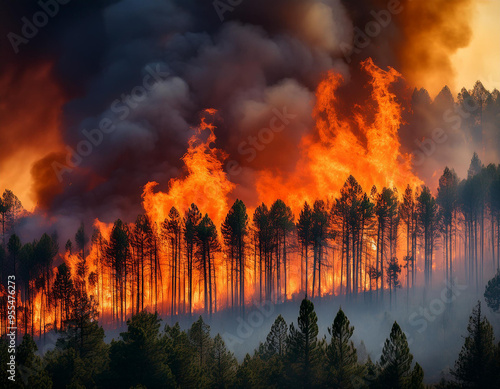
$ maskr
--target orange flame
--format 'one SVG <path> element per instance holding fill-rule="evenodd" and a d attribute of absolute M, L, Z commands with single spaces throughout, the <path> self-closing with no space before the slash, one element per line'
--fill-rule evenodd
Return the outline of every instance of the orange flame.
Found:
<path fill-rule="evenodd" d="M 314 200 L 337 195 L 348 176 L 352 174 L 367 192 L 373 184 L 380 189 L 385 186 L 397 188 L 401 196 L 407 184 L 415 187 L 421 184 L 421 180 L 412 173 L 410 156 L 401 153 L 398 131 L 402 121 L 401 116 L 402 108 L 389 87 L 402 76 L 391 67 L 387 71 L 377 68 L 371 59 L 362 63 L 363 68 L 371 77 L 371 103 L 357 108 L 351 119 L 345 119 L 339 113 L 337 91 L 344 79 L 330 70 L 318 87 L 313 115 L 316 122 L 315 132 L 304 136 L 301 142 L 301 156 L 293 173 L 279 176 L 263 170 L 259 175 L 256 184 L 260 201 L 270 204 L 280 197 L 297 215 L 305 200 L 312 204 Z M 182 158 L 185 165 L 185 176 L 170 180 L 167 192 L 153 192 L 158 183 L 150 182 L 145 185 L 142 197 L 145 211 L 157 232 L 173 206 L 182 214 L 188 209 L 191 203 L 195 203 L 203 214 L 207 213 L 219 229 L 229 209 L 230 198 L 235 187 L 224 172 L 222 163 L 226 156 L 224 152 L 212 146 L 216 141 L 214 119 L 217 111 L 209 109 L 202 112 L 201 122 L 188 142 L 187 152 Z M 86 257 L 87 272 L 84 282 L 84 288 L 98 300 L 101 321 L 108 322 L 112 321 L 113 305 L 113 275 L 104 262 L 103 248 L 94 243 Z M 173 288 L 166 282 L 162 283 L 158 301 L 154 301 L 150 288 L 152 280 L 150 270 L 144 268 L 145 276 L 144 299 L 147 303 L 145 307 L 158 309 L 162 313 L 172 313 L 169 303 Z M 228 306 L 228 265 L 223 254 L 217 254 L 214 259 L 216 278 L 216 297 L 218 309 Z M 287 299 L 301 290 L 301 259 L 298 253 L 289 253 Z M 323 272 L 321 279 L 321 294 L 338 293 L 340 283 L 340 261 L 334 257 L 333 271 Z M 193 269 L 193 309 L 200 312 L 204 306 L 202 274 L 198 269 Z M 40 294 L 34 300 L 36 320 L 45 324 L 57 319 L 57 313 L 45 305 Z M 173 273 L 169 260 L 171 248 L 164 244 L 159 244 L 159 270 L 164 280 L 169 280 Z M 245 277 L 245 295 L 248 303 L 257 295 L 259 287 L 254 281 L 254 266 L 247 265 Z M 66 254 L 65 259 L 74 280 L 78 280 L 78 263 L 82 258 L 77 254 Z M 109 240 L 113 225 L 96 220 L 93 226 L 100 230 L 104 242 Z M 132 314 L 133 305 L 131 288 L 125 291 L 126 316 Z M 184 291 L 178 296 L 186 302 L 186 283 L 179 281 L 179 287 Z M 364 273 L 361 284 L 368 289 L 369 281 Z M 186 274 L 185 263 L 181 262 L 179 274 Z M 89 280 L 90 273 L 97 273 L 97 282 Z M 332 257 L 331 248 L 327 248 L 326 257 Z M 176 307 L 176 312 L 181 313 L 182 309 Z"/>
<path fill-rule="evenodd" d="M 420 185 L 421 181 L 411 170 L 411 156 L 401 154 L 398 130 L 402 122 L 401 115 L 402 108 L 389 88 L 401 75 L 391 67 L 387 72 L 377 67 L 370 58 L 362 63 L 363 68 L 372 78 L 370 84 L 373 89 L 371 97 L 375 104 L 374 113 L 369 105 L 355 113 L 352 121 L 341 118 L 337 109 L 338 99 L 336 92 L 343 81 L 342 76 L 330 71 L 317 88 L 316 97 L 316 105 L 313 113 L 316 123 L 317 133 L 305 136 L 301 142 L 302 155 L 294 172 L 286 177 L 273 175 L 270 171 L 262 172 L 257 183 L 260 200 L 268 203 L 281 196 L 297 212 L 306 200 L 311 203 L 316 199 L 337 195 L 349 175 L 353 175 L 365 191 L 369 191 L 371 186 L 375 184 L 379 190 L 384 186 L 397 188 L 401 195 L 408 183 L 413 187 Z M 362 143 L 366 138 L 366 146 Z M 371 115 L 374 119 L 369 122 Z"/>
<path fill-rule="evenodd" d="M 206 109 L 200 125 L 196 130 L 196 134 L 191 137 L 187 152 L 182 159 L 185 164 L 187 174 L 184 178 L 172 179 L 169 183 L 168 193 L 160 192 L 154 193 L 153 189 L 159 184 L 155 182 L 150 182 L 145 186 L 143 194 L 143 205 L 146 212 L 152 222 L 156 222 L 158 226 L 164 221 L 172 207 L 176 207 L 181 214 L 188 209 L 192 203 L 196 204 L 203 214 L 208 213 L 216 225 L 220 226 L 226 215 L 228 208 L 228 197 L 236 185 L 232 184 L 223 170 L 222 160 L 226 158 L 226 154 L 218 149 L 210 147 L 217 140 L 214 133 L 215 125 L 206 122 L 207 117 L 213 117 L 217 111 L 213 109 Z M 200 136 L 207 130 L 209 131 L 207 140 L 203 141 Z"/>

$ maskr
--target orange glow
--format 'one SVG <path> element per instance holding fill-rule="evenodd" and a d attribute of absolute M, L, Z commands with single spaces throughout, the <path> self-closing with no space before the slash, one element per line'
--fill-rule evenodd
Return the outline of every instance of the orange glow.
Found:
<path fill-rule="evenodd" d="M 196 204 L 203 214 L 207 213 L 219 228 L 226 215 L 228 208 L 228 197 L 236 185 L 230 182 L 223 170 L 222 160 L 227 156 L 219 149 L 211 148 L 211 144 L 216 142 L 214 131 L 216 126 L 206 121 L 216 115 L 216 110 L 208 109 L 204 111 L 200 126 L 195 129 L 196 133 L 189 139 L 188 151 L 182 158 L 187 172 L 184 178 L 172 179 L 169 183 L 168 193 L 160 192 L 154 193 L 153 189 L 159 184 L 155 182 L 150 182 L 145 186 L 143 196 L 143 205 L 147 215 L 159 226 L 165 219 L 172 207 L 176 208 L 181 214 L 187 210 L 192 203 Z M 201 136 L 208 131 L 208 138 L 204 141 Z"/>
<path fill-rule="evenodd" d="M 31 210 L 36 206 L 36 200 L 35 195 L 32 191 L 33 179 L 30 172 L 33 164 L 40 159 L 51 152 L 56 152 L 62 150 L 62 141 L 59 131 L 61 108 L 64 102 L 64 98 L 58 86 L 52 81 L 51 76 L 52 64 L 45 64 L 23 74 L 20 78 L 16 78 L 16 73 L 14 69 L 10 69 L 0 75 L 0 119 L 3 129 L 0 135 L 0 169 L 2 173 L 0 177 L 0 190 L 7 188 L 17 194 L 26 209 Z"/>
<path fill-rule="evenodd" d="M 401 122 L 401 105 L 396 101 L 396 97 L 390 90 L 390 85 L 402 76 L 392 68 L 387 71 L 377 68 L 370 58 L 363 63 L 363 68 L 372 78 L 370 83 L 373 89 L 370 102 L 357 110 L 352 120 L 342 119 L 336 107 L 337 101 L 336 91 L 343 81 L 341 76 L 330 71 L 318 87 L 316 94 L 316 104 L 313 115 L 316 121 L 316 128 L 319 141 L 316 140 L 315 134 L 304 137 L 301 144 L 302 154 L 294 172 L 286 177 L 273 175 L 270 171 L 264 171 L 257 182 L 257 186 L 261 201 L 269 204 L 280 196 L 297 214 L 305 200 L 312 204 L 315 199 L 336 196 L 349 175 L 353 175 L 365 191 L 369 192 L 372 185 L 376 185 L 379 190 L 384 186 L 397 188 L 401 195 L 408 183 L 414 188 L 423 182 L 412 173 L 410 156 L 401 154 L 398 133 Z M 374 119 L 370 121 L 372 114 Z"/>
<path fill-rule="evenodd" d="M 292 208 L 296 219 L 305 201 L 312 205 L 316 199 L 329 199 L 337 196 L 349 175 L 353 175 L 367 193 L 374 184 L 380 190 L 384 187 L 396 188 L 401 196 L 409 183 L 414 189 L 423 182 L 412 173 L 410 157 L 401 153 L 398 132 L 401 122 L 402 108 L 389 87 L 402 76 L 393 69 L 381 70 L 370 60 L 363 62 L 363 69 L 371 78 L 370 85 L 372 89 L 370 101 L 355 110 L 352 117 L 344 118 L 337 110 L 338 99 L 336 92 L 344 80 L 331 70 L 318 86 L 313 114 L 316 124 L 314 131 L 302 138 L 301 145 L 301 156 L 293 173 L 279 176 L 267 171 L 262 171 L 256 183 L 260 201 L 270 206 L 275 200 L 281 199 Z M 216 142 L 214 119 L 217 111 L 209 109 L 202 112 L 200 124 L 189 141 L 186 154 L 182 157 L 185 167 L 185 175 L 170 180 L 167 192 L 154 192 L 157 182 L 146 183 L 143 193 L 143 205 L 157 241 L 158 265 L 161 282 L 154 294 L 152 262 L 142 268 L 141 295 L 145 309 L 166 314 L 182 314 L 187 312 L 187 298 L 185 242 L 181 242 L 181 257 L 178 270 L 174 272 L 171 260 L 174 249 L 162 233 L 161 225 L 166 220 L 172 207 L 176 208 L 182 218 L 192 203 L 196 204 L 203 215 L 208 214 L 217 228 L 221 244 L 221 227 L 231 204 L 234 185 L 223 170 L 223 162 L 227 154 L 213 146 Z M 118 319 L 118 310 L 128 317 L 137 310 L 139 283 L 129 274 L 124 277 L 124 307 L 117 308 L 116 284 L 104 250 L 110 238 L 113 225 L 96 220 L 93 226 L 101 232 L 102 243 L 94 241 L 86 255 L 86 268 L 83 288 L 99 302 L 100 322 L 110 324 Z M 214 301 L 217 310 L 230 307 L 229 282 L 230 265 L 223 251 L 213 254 L 214 274 Z M 329 266 L 321 275 L 321 295 L 340 294 L 341 272 L 340 249 L 333 244 L 324 254 Z M 301 292 L 303 274 L 300 250 L 290 250 L 287 257 L 287 299 Z M 259 297 L 259 286 L 254 269 L 253 254 L 248 253 L 245 271 L 245 302 L 250 303 Z M 201 313 L 205 307 L 203 272 L 199 267 L 193 266 L 192 311 Z M 64 256 L 75 284 L 81 283 L 81 254 L 76 252 Z M 375 239 L 367 235 L 362 259 L 365 266 L 374 260 Z M 177 306 L 171 305 L 173 289 L 171 281 L 174 277 L 178 279 Z M 370 289 L 370 280 L 362 268 L 359 286 L 366 290 Z M 40 295 L 34 302 L 41 321 L 40 309 L 50 309 L 44 306 Z M 56 314 L 50 311 L 44 321 L 54 320 Z M 93 273 L 97 275 L 93 282 L 89 276 Z M 250 221 L 254 210 L 248 209 Z M 134 225 L 129 223 L 128 230 L 133 231 Z M 312 284 L 312 271 L 309 280 Z"/>

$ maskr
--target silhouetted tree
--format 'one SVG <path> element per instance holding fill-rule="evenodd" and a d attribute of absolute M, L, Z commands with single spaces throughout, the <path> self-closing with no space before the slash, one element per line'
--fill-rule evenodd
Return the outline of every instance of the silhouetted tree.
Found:
<path fill-rule="evenodd" d="M 123 323 L 125 311 L 124 300 L 126 299 L 125 286 L 126 267 L 129 255 L 129 238 L 127 226 L 119 219 L 114 224 L 111 232 L 110 239 L 105 249 L 106 264 L 110 268 L 113 282 L 112 295 L 112 302 L 113 318 L 117 318 Z"/>
<path fill-rule="evenodd" d="M 280 314 L 278 316 L 271 327 L 271 329 L 266 339 L 264 346 L 266 357 L 271 357 L 276 355 L 280 357 L 284 357 L 286 355 L 288 327 L 284 319 Z"/>
<path fill-rule="evenodd" d="M 196 354 L 199 368 L 205 370 L 207 362 L 209 353 L 212 346 L 212 341 L 210 337 L 210 326 L 206 324 L 200 315 L 198 320 L 194 322 L 188 332 L 189 339 L 191 343 L 196 350 Z"/>
<path fill-rule="evenodd" d="M 490 280 L 488 282 L 485 289 L 484 297 L 488 307 L 495 312 L 500 312 L 500 270 L 497 270 L 496 275 Z"/>
<path fill-rule="evenodd" d="M 110 383 L 113 387 L 120 388 L 129 388 L 139 384 L 149 387 L 176 388 L 176 384 L 172 373 L 167 363 L 167 357 L 162 348 L 162 344 L 159 331 L 161 321 L 156 314 L 142 312 L 127 321 L 128 330 L 120 334 L 121 340 L 111 342 L 110 357 Z"/>
<path fill-rule="evenodd" d="M 481 315 L 481 303 L 478 302 L 470 317 L 467 329 L 468 333 L 461 351 L 457 360 L 452 374 L 463 387 L 474 388 L 493 388 L 500 383 L 498 372 L 495 365 L 495 350 L 493 330 L 491 325 L 485 317 Z"/>
<path fill-rule="evenodd" d="M 63 323 L 69 319 L 70 311 L 72 307 L 72 302 L 75 292 L 73 283 L 69 269 L 65 263 L 58 266 L 55 280 L 52 287 L 52 295 L 55 301 L 56 315 L 57 318 L 57 309 L 59 305 L 60 328 L 63 328 Z M 57 320 L 55 324 L 57 330 Z"/>
<path fill-rule="evenodd" d="M 272 287 L 271 283 L 272 279 L 271 274 L 272 268 L 273 234 L 271 220 L 269 210 L 265 204 L 261 204 L 256 209 L 253 216 L 253 225 L 256 244 L 258 245 L 259 259 L 259 299 L 262 303 L 263 285 L 266 299 L 270 299 Z M 264 274 L 264 283 L 262 278 Z"/>
<path fill-rule="evenodd" d="M 439 181 L 438 194 L 436 201 L 440 208 L 441 218 L 444 228 L 444 238 L 445 254 L 446 278 L 449 282 L 453 275 L 453 225 L 454 215 L 457 207 L 458 199 L 458 178 L 455 172 L 446 167 Z"/>
<path fill-rule="evenodd" d="M 223 340 L 218 333 L 214 338 L 212 347 L 209 354 L 208 362 L 208 366 L 210 373 L 210 387 L 215 388 L 219 388 L 221 389 L 231 387 L 235 378 L 237 365 L 236 359 L 232 353 L 227 350 Z"/>
<path fill-rule="evenodd" d="M 298 238 L 301 245 L 301 253 L 305 260 L 305 274 L 302 270 L 302 265 L 301 268 L 301 275 L 302 279 L 305 279 L 305 294 L 307 299 L 308 292 L 309 264 L 308 265 L 309 252 L 309 248 L 313 242 L 312 229 L 313 220 L 312 219 L 312 211 L 308 203 L 305 202 L 302 210 L 300 213 L 296 228 L 297 228 Z"/>
<path fill-rule="evenodd" d="M 385 388 L 404 388 L 422 386 L 422 381 L 417 379 L 423 379 L 421 367 L 417 363 L 412 371 L 411 367 L 413 358 L 410 352 L 406 337 L 397 323 L 394 322 L 389 338 L 385 342 L 380 360 L 380 374 L 377 382 Z"/>
<path fill-rule="evenodd" d="M 195 204 L 191 204 L 191 205 L 186 214 L 184 221 L 184 240 L 186 247 L 186 255 L 188 278 L 188 299 L 189 315 L 192 316 L 192 304 L 193 282 L 193 261 L 195 252 L 196 244 L 196 229 L 202 218 L 202 216 Z"/>
<path fill-rule="evenodd" d="M 317 338 L 318 334 L 317 316 L 314 310 L 314 305 L 310 300 L 304 299 L 300 306 L 297 329 L 292 323 L 290 326 L 287 355 L 291 368 L 290 373 L 290 385 L 304 388 L 313 387 L 318 384 L 318 367 L 320 362 L 321 352 L 321 345 Z"/>
<path fill-rule="evenodd" d="M 354 379 L 362 374 L 362 370 L 358 364 L 356 349 L 351 339 L 354 330 L 345 314 L 340 307 L 331 328 L 328 328 L 328 332 L 332 338 L 326 348 L 326 353 L 328 364 L 328 387 L 337 388 L 351 388 L 355 387 Z"/>
<path fill-rule="evenodd" d="M 424 270 L 426 287 L 432 283 L 432 274 L 433 258 L 435 237 L 437 228 L 438 219 L 437 206 L 435 198 L 432 195 L 429 188 L 424 186 L 417 200 L 417 208 L 419 223 L 420 233 L 423 239 L 424 257 L 424 262 L 425 266 Z"/>
<path fill-rule="evenodd" d="M 325 260 L 326 253 L 324 252 L 329 236 L 329 216 L 325 202 L 321 200 L 316 200 L 313 205 L 311 234 L 313 242 L 313 271 L 312 294 L 313 299 L 315 294 L 316 279 L 318 280 L 318 291 L 317 295 L 321 297 L 321 274 L 322 266 Z M 315 274 L 318 274 L 317 279 Z"/>
<path fill-rule="evenodd" d="M 233 308 L 235 301 L 235 297 L 239 297 L 237 302 L 241 313 L 244 314 L 245 298 L 245 279 L 246 257 L 246 238 L 248 234 L 248 218 L 245 205 L 241 200 L 236 200 L 228 213 L 222 226 L 221 231 L 225 244 L 229 261 L 228 266 L 231 272 L 231 305 Z"/>
<path fill-rule="evenodd" d="M 204 305 L 205 313 L 212 315 L 213 309 L 213 296 L 216 296 L 216 291 L 212 294 L 213 287 L 216 283 L 215 273 L 214 254 L 221 249 L 216 228 L 211 219 L 206 214 L 196 227 L 196 232 L 195 237 L 198 249 L 196 255 L 198 266 L 202 273 L 204 284 Z"/>
<path fill-rule="evenodd" d="M 269 214 L 271 222 L 271 226 L 274 231 L 274 243 L 276 267 L 276 283 L 277 293 L 276 300 L 281 302 L 282 291 L 281 264 L 283 264 L 284 286 L 284 296 L 286 301 L 287 293 L 287 267 L 288 239 L 291 232 L 294 228 L 294 217 L 291 208 L 286 205 L 282 200 L 278 199 L 272 205 Z"/>
<path fill-rule="evenodd" d="M 399 280 L 399 276 L 401 272 L 401 268 L 396 257 L 393 257 L 389 262 L 387 268 L 387 282 L 389 286 L 390 296 L 390 305 L 392 309 L 392 291 L 394 291 L 396 299 L 396 293 L 397 289 L 402 285 Z"/>

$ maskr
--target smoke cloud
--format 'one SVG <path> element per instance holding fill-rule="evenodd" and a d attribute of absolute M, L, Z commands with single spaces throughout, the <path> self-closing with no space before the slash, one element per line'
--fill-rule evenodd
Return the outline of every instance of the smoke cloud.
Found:
<path fill-rule="evenodd" d="M 0 67 L 4 75 L 7 68 L 16 67 L 16 74 L 10 74 L 6 96 L 11 94 L 19 81 L 48 69 L 46 76 L 55 91 L 53 97 L 35 101 L 36 109 L 50 115 L 51 138 L 42 155 L 30 163 L 32 193 L 38 210 L 53 215 L 73 215 L 75 219 L 91 220 L 96 217 L 108 222 L 117 217 L 130 220 L 143 211 L 140 203 L 143 186 L 150 181 L 159 181 L 161 190 L 167 190 L 169 179 L 183 174 L 181 160 L 201 110 L 211 107 L 219 110 L 216 147 L 226 151 L 237 170 L 227 168 L 230 179 L 238 185 L 233 194 L 252 205 L 256 200 L 255 178 L 261 169 L 271 169 L 276 173 L 292 171 L 299 157 L 299 145 L 304 136 L 315 132 L 312 116 L 316 87 L 330 69 L 341 75 L 347 81 L 338 91 L 340 104 L 345 106 L 345 117 L 354 104 L 362 104 L 369 94 L 359 63 L 370 56 L 379 67 L 391 66 L 402 73 L 407 82 L 396 85 L 398 97 L 410 105 L 411 89 L 425 82 L 431 94 L 453 81 L 453 67 L 449 58 L 458 48 L 466 46 L 471 36 L 469 17 L 473 4 L 471 0 L 430 2 L 359 0 L 304 0 L 244 1 L 224 9 L 223 18 L 212 2 L 169 0 L 117 0 L 94 3 L 75 0 L 61 7 L 42 30 L 15 54 L 7 38 L 1 41 L 6 60 Z M 447 135 L 450 141 L 425 160 L 432 166 L 415 167 L 422 179 L 436 174 L 458 143 L 466 141 L 462 127 Z M 253 155 L 250 142 L 276 115 L 276 110 L 288 112 L 295 117 L 266 147 Z M 10 4 L 11 13 L 3 25 L 3 37 L 9 32 L 20 34 L 24 17 L 28 20 L 41 9 L 39 5 L 29 1 L 17 1 Z M 432 135 L 432 131 L 440 122 L 436 119 L 422 129 L 411 115 L 408 127 L 401 129 L 402 148 L 409 153 L 415 150 L 415 141 Z M 415 118 L 429 117 L 441 99 L 451 99 L 442 93 L 434 102 L 414 107 Z M 369 22 L 379 23 L 378 33 L 369 35 L 369 44 L 362 48 L 356 46 L 359 31 L 366 33 Z M 34 123 L 48 121 L 31 110 L 24 127 L 35 135 Z M 146 79 L 152 69 L 159 69 L 159 76 Z M 45 93 L 53 88 L 33 83 Z M 108 132 L 101 131 L 102 139 L 95 131 L 104 125 Z M 6 150 L 4 162 L 15 152 Z M 13 139 L 27 138 L 18 132 Z M 23 140 L 23 149 L 31 144 Z M 40 144 L 35 136 L 32 144 Z"/>

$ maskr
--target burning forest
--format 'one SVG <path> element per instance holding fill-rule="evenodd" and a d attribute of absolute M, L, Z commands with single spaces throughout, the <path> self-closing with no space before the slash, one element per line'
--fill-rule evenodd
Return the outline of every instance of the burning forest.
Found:
<path fill-rule="evenodd" d="M 0 354 L 2 387 L 179 388 L 329 387 L 342 388 L 487 388 L 499 385 L 500 267 L 500 84 L 498 44 L 483 31 L 496 29 L 500 8 L 495 1 L 272 0 L 203 2 L 112 0 L 91 4 L 81 1 L 43 0 L 10 2 L 2 19 L 0 130 L 0 222 Z"/>

